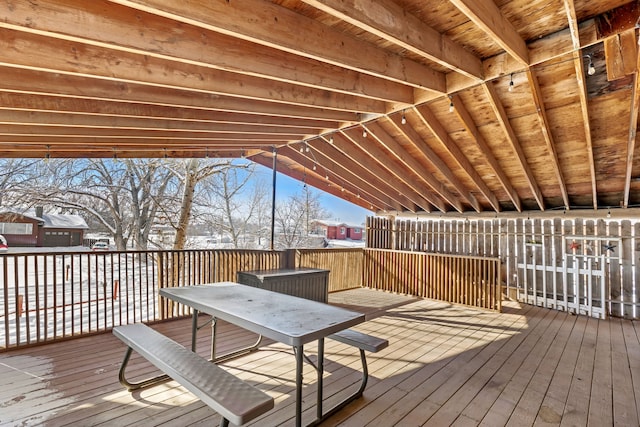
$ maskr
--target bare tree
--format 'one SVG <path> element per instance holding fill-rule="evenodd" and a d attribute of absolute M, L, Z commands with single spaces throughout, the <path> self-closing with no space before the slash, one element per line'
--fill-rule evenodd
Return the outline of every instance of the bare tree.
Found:
<path fill-rule="evenodd" d="M 328 216 L 320 201 L 320 193 L 315 192 L 305 185 L 300 193 L 292 195 L 289 199 L 282 202 L 277 206 L 275 220 L 277 230 L 276 247 L 281 248 L 292 248 L 307 247 L 311 245 L 311 239 L 309 236 L 310 221 L 314 218 L 322 218 Z"/>
<path fill-rule="evenodd" d="M 241 248 L 254 247 L 255 243 L 246 241 L 243 237 L 253 234 L 260 238 L 259 225 L 255 227 L 256 223 L 260 224 L 265 214 L 265 203 L 267 198 L 266 185 L 260 181 L 252 186 L 248 185 L 254 177 L 254 165 L 247 163 L 223 170 L 212 180 L 208 184 L 206 188 L 209 196 L 207 206 L 209 221 L 215 229 L 221 233 L 229 236 L 234 247 Z M 252 227 L 256 233 L 251 233 Z"/>
<path fill-rule="evenodd" d="M 204 161 L 197 159 L 189 159 L 182 163 L 180 169 L 176 168 L 172 168 L 172 172 L 179 180 L 182 189 L 177 219 L 172 225 L 176 231 L 173 247 L 174 250 L 184 249 L 187 238 L 187 230 L 194 211 L 194 201 L 196 194 L 196 189 L 199 184 L 211 177 L 222 174 L 226 174 L 238 167 L 229 161 Z"/>

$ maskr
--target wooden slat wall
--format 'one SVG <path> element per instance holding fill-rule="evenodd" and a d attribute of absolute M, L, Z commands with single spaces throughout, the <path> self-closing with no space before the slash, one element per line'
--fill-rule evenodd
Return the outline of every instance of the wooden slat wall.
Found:
<path fill-rule="evenodd" d="M 458 220 L 393 220 L 385 218 L 367 218 L 367 246 L 371 248 L 499 258 L 502 263 L 503 284 L 510 296 L 529 303 L 594 315 L 606 315 L 636 319 L 640 318 L 640 269 L 638 265 L 640 254 L 640 222 L 625 220 L 595 219 L 568 219 L 559 217 L 546 219 L 539 218 Z M 601 285 L 604 280 L 604 292 Z"/>
<path fill-rule="evenodd" d="M 354 249 L 333 249 L 329 250 L 323 249 L 318 250 L 310 249 L 300 249 L 296 250 L 296 267 L 306 267 L 330 270 L 329 279 L 329 292 L 358 288 L 362 286 L 363 270 L 363 250 L 359 248 Z"/>
<path fill-rule="evenodd" d="M 501 307 L 500 284 L 500 260 L 495 258 L 458 256 L 378 249 L 365 249 L 364 254 L 364 286 L 372 288 L 392 292 L 429 298 L 499 311 Z"/>

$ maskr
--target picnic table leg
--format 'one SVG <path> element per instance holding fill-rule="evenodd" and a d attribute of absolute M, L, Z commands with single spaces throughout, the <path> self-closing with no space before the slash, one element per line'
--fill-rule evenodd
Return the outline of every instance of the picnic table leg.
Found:
<path fill-rule="evenodd" d="M 318 350 L 317 383 L 317 418 L 322 420 L 323 414 L 323 382 L 324 360 L 324 338 L 318 339 Z"/>
<path fill-rule="evenodd" d="M 296 360 L 296 427 L 301 427 L 302 407 L 302 394 L 303 372 L 303 345 L 294 347 Z"/>
<path fill-rule="evenodd" d="M 193 308 L 192 323 L 192 337 L 191 348 L 192 352 L 196 353 L 196 339 L 198 327 L 198 310 L 194 309 Z"/>

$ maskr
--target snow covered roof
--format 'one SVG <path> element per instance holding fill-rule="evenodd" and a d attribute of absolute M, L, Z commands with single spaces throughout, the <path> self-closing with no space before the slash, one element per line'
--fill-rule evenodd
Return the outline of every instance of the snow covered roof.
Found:
<path fill-rule="evenodd" d="M 43 228 L 55 228 L 78 229 L 87 229 L 89 228 L 86 222 L 83 218 L 78 215 L 66 214 L 43 214 L 41 218 L 44 222 Z"/>
<path fill-rule="evenodd" d="M 85 220 L 81 216 L 73 214 L 43 214 L 37 217 L 35 209 L 27 209 L 23 211 L 12 209 L 8 209 L 3 212 L 19 215 L 42 222 L 43 228 L 54 228 L 77 229 L 89 229 L 89 228 Z"/>

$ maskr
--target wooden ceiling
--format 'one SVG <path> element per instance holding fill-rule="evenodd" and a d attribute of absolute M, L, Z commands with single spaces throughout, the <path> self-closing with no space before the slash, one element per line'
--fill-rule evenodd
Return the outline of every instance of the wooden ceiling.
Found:
<path fill-rule="evenodd" d="M 637 23 L 640 9 L 637 1 L 613 0 L 93 0 L 0 0 L 0 157 L 245 157 L 271 168 L 276 152 L 276 170 L 373 211 L 393 213 L 472 213 L 620 207 L 640 206 L 640 153 L 635 149 L 640 95 Z"/>

